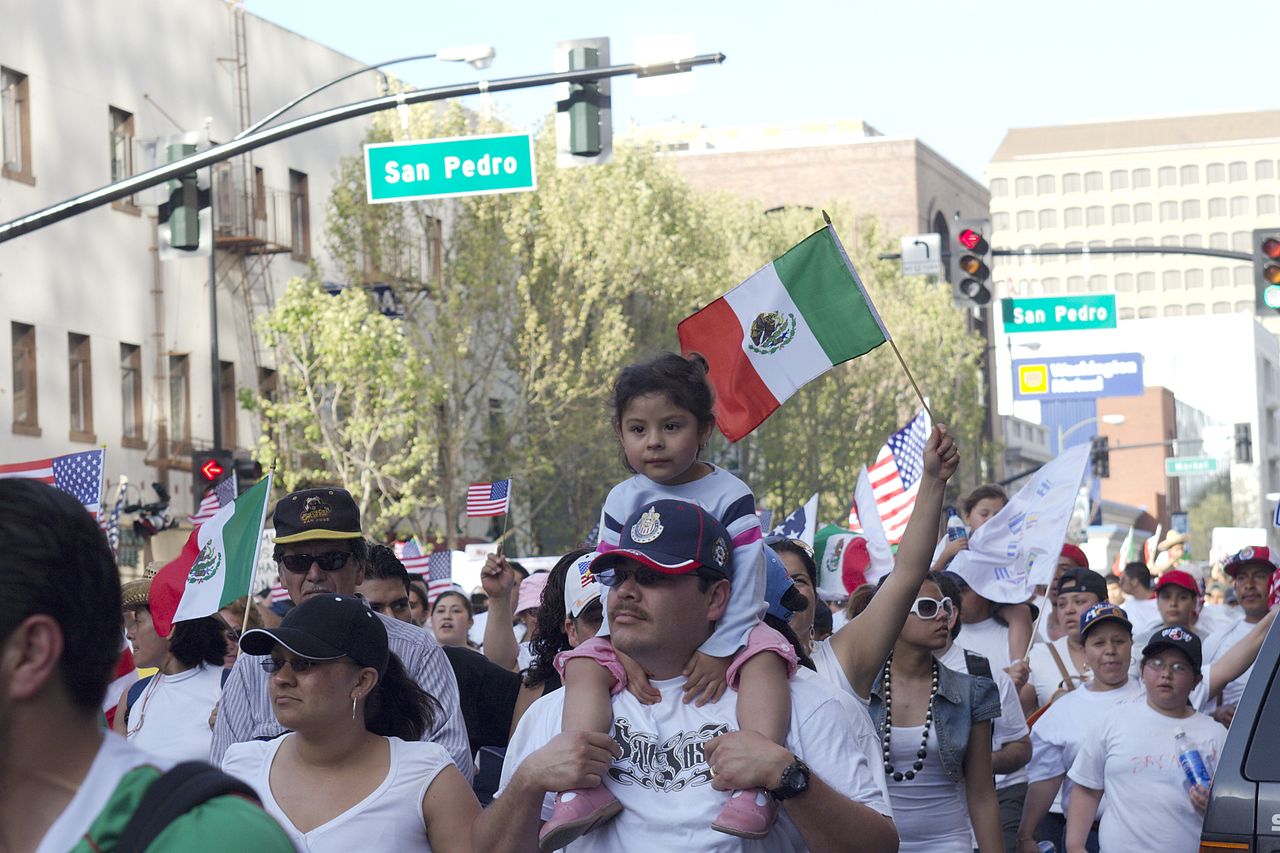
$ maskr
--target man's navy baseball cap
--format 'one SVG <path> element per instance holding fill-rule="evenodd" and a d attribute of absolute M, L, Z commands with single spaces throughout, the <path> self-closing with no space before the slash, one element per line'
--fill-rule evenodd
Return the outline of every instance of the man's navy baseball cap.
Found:
<path fill-rule="evenodd" d="M 1082 639 L 1087 635 L 1091 628 L 1095 625 L 1110 621 L 1122 624 L 1131 634 L 1133 625 L 1122 608 L 1108 601 L 1104 600 L 1089 608 L 1080 616 L 1081 634 Z"/>
<path fill-rule="evenodd" d="M 703 568 L 729 578 L 732 546 L 730 538 L 722 524 L 698 505 L 684 501 L 665 499 L 646 504 L 624 524 L 618 548 L 599 555 L 591 562 L 590 571 L 596 575 L 615 567 L 624 560 L 631 559 L 664 574 L 681 575 Z"/>

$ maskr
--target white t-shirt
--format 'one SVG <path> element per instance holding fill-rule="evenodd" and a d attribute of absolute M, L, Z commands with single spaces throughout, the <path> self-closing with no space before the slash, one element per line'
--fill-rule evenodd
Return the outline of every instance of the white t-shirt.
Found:
<path fill-rule="evenodd" d="M 1111 716 L 1116 706 L 1141 696 L 1143 692 L 1141 684 L 1131 678 L 1121 687 L 1107 691 L 1096 691 L 1085 688 L 1079 688 L 1059 698 L 1042 714 L 1031 731 L 1032 743 L 1032 759 L 1027 768 L 1028 779 L 1031 783 L 1066 775 L 1085 739 L 1096 737 L 1102 726 Z M 1055 796 L 1051 812 L 1065 815 L 1071 786 L 1070 780 L 1064 778 L 1061 786 Z"/>
<path fill-rule="evenodd" d="M 626 690 L 612 697 L 614 720 L 613 737 L 622 750 L 603 782 L 625 807 L 617 817 L 568 846 L 569 851 L 617 851 L 694 850 L 707 853 L 738 851 L 799 852 L 808 849 L 784 807 L 774 828 L 764 840 L 747 841 L 713 830 L 711 824 L 730 794 L 714 790 L 702 747 L 713 738 L 737 728 L 737 691 L 728 690 L 720 701 L 700 707 L 682 702 L 683 677 L 650 682 L 664 697 L 658 705 L 642 705 Z M 792 713 L 786 747 L 807 763 L 815 776 L 844 796 L 886 815 L 892 815 L 886 797 L 881 746 L 866 714 L 855 711 L 853 702 L 802 668 L 791 682 Z M 498 797 L 524 759 L 560 732 L 565 691 L 559 690 L 538 699 L 523 716 L 506 752 Z M 549 817 L 553 794 L 545 797 L 542 818 Z"/>
<path fill-rule="evenodd" d="M 1038 641 L 1032 648 L 1028 661 L 1030 672 L 1029 681 L 1035 689 L 1038 706 L 1042 707 L 1047 704 L 1052 696 L 1063 684 L 1063 676 L 1053 657 L 1048 645 Z M 1075 684 L 1077 689 L 1086 679 L 1086 674 L 1073 663 L 1069 649 L 1068 639 L 1064 636 L 1052 642 L 1068 672 L 1076 679 Z"/>
<path fill-rule="evenodd" d="M 202 664 L 172 676 L 158 673 L 150 679 L 129 711 L 127 738 L 133 745 L 153 755 L 168 759 L 175 763 L 192 760 L 207 761 L 210 751 L 212 732 L 209 721 L 213 709 L 221 699 L 223 668 Z"/>
<path fill-rule="evenodd" d="M 35 853 L 65 853 L 76 846 L 95 821 L 125 775 L 136 768 L 149 765 L 166 772 L 173 763 L 154 757 L 138 749 L 113 732 L 103 732 L 104 737 L 90 768 L 71 801 L 46 832 Z"/>
<path fill-rule="evenodd" d="M 813 642 L 809 657 L 814 662 L 818 676 L 844 693 L 854 698 L 861 707 L 869 713 L 869 697 L 858 696 L 854 690 L 829 640 Z"/>
<path fill-rule="evenodd" d="M 264 808 L 280 825 L 296 848 L 311 853 L 347 853 L 354 850 L 430 851 L 422 809 L 423 800 L 432 782 L 443 769 L 454 765 L 450 755 L 443 747 L 433 742 L 407 742 L 395 737 L 386 737 L 390 751 L 390 767 L 382 783 L 359 803 L 305 834 L 296 828 L 274 798 L 270 782 L 271 767 L 281 745 L 294 734 L 290 733 L 270 741 L 251 741 L 233 744 L 225 753 L 221 769 L 251 785 L 261 800 Z"/>
<path fill-rule="evenodd" d="M 1130 597 L 1126 601 L 1122 607 L 1132 624 L 1135 648 L 1139 651 L 1156 627 L 1160 625 L 1162 621 L 1158 607 L 1157 600 L 1154 596 L 1148 599 L 1140 600 Z"/>
<path fill-rule="evenodd" d="M 899 853 L 971 853 L 975 846 L 972 842 L 970 821 L 963 782 L 952 781 L 945 773 L 940 759 L 936 727 L 930 726 L 923 768 L 913 779 L 890 783 L 891 804 L 900 839 Z M 896 772 L 911 769 L 920 747 L 924 726 L 904 727 L 893 726 L 891 740 L 891 759 Z"/>
<path fill-rule="evenodd" d="M 1193 628 L 1202 639 L 1206 639 L 1213 634 L 1231 626 L 1242 620 L 1244 614 L 1240 608 L 1232 608 L 1222 604 L 1204 604 Z"/>
<path fill-rule="evenodd" d="M 1001 704 L 1001 715 L 992 721 L 993 753 L 1009 743 L 1025 738 L 1029 732 L 1018 696 L 1011 678 L 1004 672 L 993 667 L 991 673 L 999 693 Z M 964 650 L 953 643 L 943 655 L 938 656 L 939 662 L 954 671 L 971 674 L 968 669 Z M 1028 782 L 1025 766 L 1011 773 L 994 775 L 996 790 Z"/>
<path fill-rule="evenodd" d="M 987 657 L 993 670 L 1003 670 L 1010 666 L 1011 660 L 1009 645 L 1009 631 L 1007 626 L 1002 624 L 992 617 L 979 622 L 964 623 L 955 641 L 956 645 Z"/>
<path fill-rule="evenodd" d="M 1202 651 L 1205 664 L 1211 664 L 1221 659 L 1228 651 L 1245 638 L 1254 627 L 1256 623 L 1250 623 L 1241 619 L 1215 632 L 1204 642 Z M 1216 709 L 1219 705 L 1237 705 L 1253 668 L 1251 664 L 1248 669 L 1238 678 L 1230 682 L 1223 688 L 1221 703 L 1211 698 L 1197 709 L 1206 712 Z"/>
<path fill-rule="evenodd" d="M 1188 798 L 1189 785 L 1176 757 L 1173 732 L 1180 727 L 1199 749 L 1211 774 L 1214 770 L 1228 730 L 1210 718 L 1198 713 L 1184 719 L 1171 718 L 1152 709 L 1142 697 L 1116 707 L 1096 737 L 1086 738 L 1068 774 L 1073 782 L 1104 791 L 1110 805 L 1101 818 L 1099 833 L 1100 850 L 1108 851 L 1158 850 L 1164 853 L 1197 853 L 1203 820 Z"/>

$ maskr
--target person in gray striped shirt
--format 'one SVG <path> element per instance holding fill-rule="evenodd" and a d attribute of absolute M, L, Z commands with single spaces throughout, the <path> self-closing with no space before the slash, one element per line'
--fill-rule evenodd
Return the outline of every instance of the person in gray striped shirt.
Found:
<path fill-rule="evenodd" d="M 274 557 L 280 568 L 280 578 L 295 605 L 312 595 L 334 593 L 352 596 L 363 579 L 368 549 L 360 528 L 359 511 L 351 495 L 344 488 L 328 487 L 292 492 L 277 503 L 273 517 L 276 531 Z M 435 639 L 422 628 L 378 614 L 386 628 L 391 652 L 398 656 L 406 671 L 444 709 L 433 729 L 424 738 L 445 747 L 466 779 L 472 781 L 474 769 L 465 725 L 460 713 L 457 683 L 453 671 Z M 210 762 L 219 767 L 226 749 L 233 743 L 277 737 L 286 731 L 275 718 L 268 693 L 268 674 L 259 666 L 260 657 L 241 654 L 225 684 L 212 739 Z"/>

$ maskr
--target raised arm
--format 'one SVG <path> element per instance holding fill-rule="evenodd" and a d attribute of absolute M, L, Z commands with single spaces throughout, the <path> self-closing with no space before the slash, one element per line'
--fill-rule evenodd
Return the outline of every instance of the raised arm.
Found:
<path fill-rule="evenodd" d="M 866 698 L 877 675 L 899 634 L 920 587 L 929 572 L 947 480 L 954 474 L 959 460 L 958 451 L 945 425 L 937 424 L 933 429 L 924 449 L 923 470 L 914 509 L 897 552 L 894 568 L 866 609 L 831 638 L 831 645 L 856 694 Z"/>
<path fill-rule="evenodd" d="M 503 554 L 489 554 L 481 573 L 482 586 L 488 598 L 488 610 L 483 639 L 483 654 L 491 661 L 508 670 L 517 671 L 518 647 L 512 625 L 514 604 L 512 600 L 515 583 L 515 573 Z"/>
<path fill-rule="evenodd" d="M 1221 692 L 1227 684 L 1241 676 L 1254 662 L 1268 631 L 1276 617 L 1277 609 L 1272 609 L 1253 627 L 1245 637 L 1209 667 L 1209 676 L 1208 695 L 1213 696 Z"/>

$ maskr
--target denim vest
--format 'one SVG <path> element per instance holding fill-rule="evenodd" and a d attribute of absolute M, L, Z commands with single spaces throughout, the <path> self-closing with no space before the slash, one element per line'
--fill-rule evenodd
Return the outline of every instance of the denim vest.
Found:
<path fill-rule="evenodd" d="M 933 723 L 940 749 L 940 756 L 945 773 L 953 782 L 963 781 L 963 765 L 971 728 L 974 723 L 991 720 L 1001 715 L 1000 696 L 994 682 L 986 677 L 969 675 L 952 670 L 939 663 L 939 684 L 937 697 L 934 704 Z M 870 692 L 869 711 L 878 733 L 883 737 L 885 713 L 882 691 L 884 672 L 883 667 Z"/>

